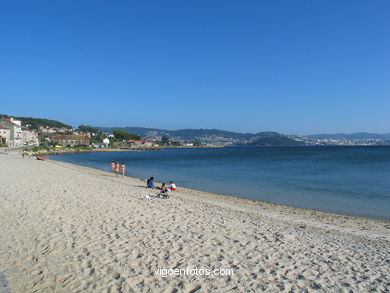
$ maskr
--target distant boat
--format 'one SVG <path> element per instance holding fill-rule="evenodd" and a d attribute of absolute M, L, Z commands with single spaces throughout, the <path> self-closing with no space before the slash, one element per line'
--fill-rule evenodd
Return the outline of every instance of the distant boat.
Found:
<path fill-rule="evenodd" d="M 45 161 L 47 159 L 40 157 L 37 156 L 37 160 L 40 160 Z"/>

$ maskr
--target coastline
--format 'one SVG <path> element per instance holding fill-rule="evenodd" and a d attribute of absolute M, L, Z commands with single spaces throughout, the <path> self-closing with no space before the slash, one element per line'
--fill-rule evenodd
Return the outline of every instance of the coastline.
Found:
<path fill-rule="evenodd" d="M 145 181 L 134 178 L 116 179 L 110 172 L 57 161 L 44 162 L 0 154 L 2 184 L 0 212 L 1 230 L 4 240 L 0 245 L 0 258 L 6 278 L 14 292 L 35 291 L 83 292 L 107 289 L 128 292 L 144 290 L 188 292 L 197 288 L 201 291 L 253 290 L 260 291 L 300 290 L 384 290 L 389 283 L 390 266 L 386 260 L 389 256 L 390 224 L 385 221 L 359 217 L 339 215 L 228 196 L 179 187 L 178 191 L 173 192 L 169 200 L 144 200 L 142 196 L 158 192 L 144 189 Z M 164 278 L 153 275 L 153 269 L 160 267 L 178 267 L 197 264 L 201 266 L 230 267 L 236 269 L 233 277 L 208 277 L 202 276 L 182 277 L 172 276 Z"/>
<path fill-rule="evenodd" d="M 235 202 L 240 205 L 253 206 L 257 205 L 263 208 L 284 210 L 292 209 L 288 212 L 295 213 L 299 212 L 301 216 L 309 214 L 310 215 L 326 216 L 327 215 L 333 217 L 333 216 L 340 217 L 342 221 L 350 219 L 354 222 L 354 219 L 358 221 L 371 220 L 379 222 L 382 222 L 386 224 L 390 224 L 390 220 L 378 218 L 368 217 L 357 215 L 353 215 L 322 211 L 320 210 L 301 207 L 289 205 L 284 204 L 274 203 L 267 201 L 251 199 L 240 196 L 207 191 L 206 190 L 194 189 L 180 186 L 179 189 L 184 193 L 193 195 L 202 196 L 211 200 L 215 200 L 217 204 L 217 199 L 221 199 L 225 201 L 229 201 L 231 199 L 233 206 Z M 106 171 L 98 168 L 90 167 L 85 166 L 73 163 L 54 160 L 52 161 L 54 162 L 67 165 L 68 164 L 77 167 L 95 170 L 97 171 L 104 172 L 104 174 L 109 174 L 113 177 L 113 172 Z M 126 176 L 126 178 L 132 180 L 137 180 L 141 182 L 146 186 L 146 178 L 144 179 L 136 177 Z M 155 184 L 161 187 L 161 182 L 156 181 Z M 390 233 L 388 238 L 390 241 Z"/>
<path fill-rule="evenodd" d="M 45 150 L 31 151 L 33 150 L 25 151 L 29 154 L 35 156 L 47 156 L 67 154 L 80 153 L 107 152 L 124 152 L 147 151 L 158 151 L 164 149 L 187 149 L 210 148 L 221 148 L 225 146 L 146 146 L 148 147 L 142 146 L 133 146 L 126 148 L 69 148 L 65 148 L 50 150 Z M 9 149 L 2 152 L 4 153 L 10 153 L 24 151 L 22 150 L 26 148 L 21 148 L 17 149 Z"/>
<path fill-rule="evenodd" d="M 174 195 L 180 195 L 185 194 L 187 200 L 201 200 L 207 203 L 223 207 L 227 206 L 231 209 L 254 213 L 261 211 L 261 213 L 271 218 L 275 218 L 282 215 L 284 221 L 288 222 L 292 221 L 296 224 L 305 224 L 305 221 L 311 221 L 313 227 L 326 229 L 331 228 L 341 232 L 358 233 L 355 235 L 363 235 L 371 237 L 377 237 L 390 241 L 390 221 L 383 219 L 372 218 L 368 217 L 325 212 L 318 210 L 280 204 L 265 201 L 249 199 L 243 197 L 188 188 L 179 186 L 177 191 L 174 192 Z M 79 168 L 91 171 L 104 172 L 101 174 L 109 175 L 113 178 L 116 176 L 111 172 L 99 169 L 66 162 L 53 160 L 54 164 L 59 164 L 70 165 Z M 389 234 L 383 235 L 380 231 L 377 235 L 373 233 L 366 234 L 360 232 L 368 227 L 363 225 L 370 225 L 370 232 L 374 232 L 378 224 L 381 228 L 388 229 Z M 127 176 L 125 178 L 132 181 L 138 182 L 142 185 L 146 186 L 146 179 Z M 313 222 L 313 218 L 322 221 L 329 220 L 338 221 L 332 225 Z M 348 229 L 348 224 L 355 225 L 352 230 Z M 158 185 L 161 185 L 161 182 L 154 182 Z"/>
<path fill-rule="evenodd" d="M 346 215 L 390 221 L 388 192 L 390 185 L 385 179 L 390 175 L 387 169 L 388 154 L 387 149 L 367 151 L 361 148 L 357 151 L 330 150 L 326 148 L 317 150 L 313 148 L 307 149 L 295 148 L 283 155 L 285 148 L 241 148 L 237 147 L 218 150 L 207 149 L 203 150 L 164 150 L 160 152 L 119 153 L 79 154 L 65 156 L 51 157 L 52 159 L 84 166 L 96 168 L 106 171 L 110 169 L 108 162 L 112 160 L 129 163 L 128 174 L 134 177 L 144 179 L 153 176 L 161 182 L 168 182 L 172 179 L 182 187 L 192 188 L 201 191 L 255 200 L 342 215 Z M 355 162 L 366 162 L 368 158 L 373 158 L 373 163 L 364 165 L 360 168 L 356 168 Z M 333 171 L 341 167 L 343 176 L 334 176 Z M 382 153 L 386 153 L 380 163 L 376 157 Z M 332 160 L 324 159 L 325 155 L 332 156 Z M 347 161 L 339 160 L 345 154 Z M 294 160 L 298 155 L 300 159 L 296 164 Z M 359 157 L 360 151 L 364 153 L 364 158 Z M 241 156 L 243 160 L 237 160 L 237 155 Z M 247 170 L 257 170 L 251 172 Z"/>

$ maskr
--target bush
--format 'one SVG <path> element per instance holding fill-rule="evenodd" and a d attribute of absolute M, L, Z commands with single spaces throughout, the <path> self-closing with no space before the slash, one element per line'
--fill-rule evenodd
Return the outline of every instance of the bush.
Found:
<path fill-rule="evenodd" d="M 46 151 L 50 150 L 50 147 L 44 146 L 35 146 L 31 148 L 25 148 L 24 151 L 29 152 L 29 151 L 34 152 L 38 152 L 44 150 L 48 150 Z"/>

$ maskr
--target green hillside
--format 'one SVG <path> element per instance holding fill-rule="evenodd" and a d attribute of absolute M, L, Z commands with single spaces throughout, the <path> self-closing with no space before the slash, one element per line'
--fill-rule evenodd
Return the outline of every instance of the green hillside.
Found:
<path fill-rule="evenodd" d="M 272 132 L 262 132 L 264 133 L 259 133 L 253 138 L 251 142 L 245 144 L 245 145 L 262 146 L 296 146 L 305 145 L 304 143 L 297 141 L 286 136 L 278 133 Z"/>
<path fill-rule="evenodd" d="M 32 129 L 36 129 L 36 130 L 41 126 L 45 126 L 57 128 L 65 128 L 69 129 L 73 128 L 71 126 L 55 120 L 51 120 L 42 118 L 22 117 L 11 116 L 4 114 L 0 114 L 0 118 L 8 118 L 12 117 L 22 122 L 22 126 L 31 125 L 29 128 Z"/>

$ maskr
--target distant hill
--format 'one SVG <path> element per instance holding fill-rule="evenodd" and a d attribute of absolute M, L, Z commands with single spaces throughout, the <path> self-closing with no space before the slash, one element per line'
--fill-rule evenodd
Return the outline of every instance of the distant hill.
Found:
<path fill-rule="evenodd" d="M 390 133 L 381 134 L 371 133 L 362 132 L 358 132 L 358 133 L 347 134 L 343 133 L 331 134 L 322 134 L 308 135 L 307 137 L 321 139 L 390 139 Z"/>
<path fill-rule="evenodd" d="M 254 137 L 253 137 L 251 142 L 245 143 L 245 145 L 262 146 L 301 146 L 306 144 L 288 137 L 285 135 L 273 132 L 262 132 L 264 133 L 259 133 Z"/>
<path fill-rule="evenodd" d="M 115 129 L 119 129 L 127 131 L 127 132 L 136 134 L 146 138 L 152 138 L 160 136 L 167 136 L 171 138 L 179 138 L 185 140 L 191 140 L 195 137 L 208 137 L 215 136 L 228 138 L 239 139 L 248 139 L 254 136 L 254 134 L 245 134 L 234 132 L 215 129 L 192 129 L 170 130 L 153 128 L 133 127 L 96 127 L 105 132 L 112 133 Z"/>
<path fill-rule="evenodd" d="M 4 114 L 0 114 L 0 118 L 8 118 L 12 117 L 22 122 L 22 126 L 31 125 L 29 128 L 32 129 L 37 129 L 41 126 L 45 126 L 59 128 L 64 128 L 71 129 L 72 127 L 68 125 L 58 121 L 41 118 L 23 117 L 11 116 Z"/>
<path fill-rule="evenodd" d="M 130 133 L 136 134 L 145 138 L 159 138 L 163 136 L 168 136 L 171 140 L 190 141 L 200 141 L 206 143 L 222 143 L 238 145 L 254 145 L 263 146 L 302 145 L 302 142 L 299 142 L 284 135 L 274 132 L 262 132 L 254 134 L 252 133 L 240 133 L 215 129 L 192 129 L 170 130 L 153 128 L 133 127 L 96 127 L 105 132 L 111 133 L 116 129 L 120 129 L 125 130 Z"/>

